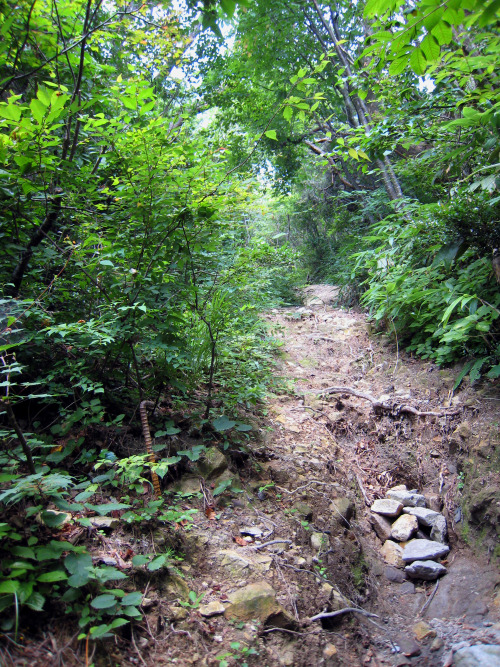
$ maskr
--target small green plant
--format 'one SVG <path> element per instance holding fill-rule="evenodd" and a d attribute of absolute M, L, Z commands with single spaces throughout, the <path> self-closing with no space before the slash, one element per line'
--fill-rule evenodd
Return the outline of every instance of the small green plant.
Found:
<path fill-rule="evenodd" d="M 93 640 L 111 637 L 114 630 L 127 624 L 131 619 L 139 620 L 143 617 L 139 608 L 142 601 L 142 593 L 137 591 L 127 594 L 122 589 L 108 589 L 91 600 L 82 607 L 79 623 L 80 627 L 90 626 L 87 631 L 79 635 L 79 639 L 83 639 L 88 636 Z"/>
<path fill-rule="evenodd" d="M 457 483 L 457 487 L 460 491 L 461 490 L 464 488 L 465 484 L 465 473 L 462 471 L 458 473 L 457 478 L 458 482 Z"/>
<path fill-rule="evenodd" d="M 327 573 L 327 568 L 324 564 L 322 559 L 320 558 L 315 558 L 314 561 L 313 567 L 314 571 L 318 573 L 322 578 L 326 577 Z"/>
<path fill-rule="evenodd" d="M 198 595 L 194 591 L 190 591 L 188 597 L 188 601 L 179 601 L 179 604 L 184 607 L 192 609 L 198 609 L 201 601 L 205 595 L 205 592 Z"/>
<path fill-rule="evenodd" d="M 248 664 L 245 659 L 253 655 L 258 655 L 258 652 L 255 648 L 242 645 L 241 643 L 236 641 L 231 643 L 230 646 L 232 652 L 226 652 L 215 657 L 219 662 L 219 667 L 228 667 L 230 663 L 229 660 L 232 659 L 238 661 L 243 659 L 245 662 L 238 663 L 242 667 L 248 667 Z"/>
<path fill-rule="evenodd" d="M 273 482 L 271 482 L 269 483 L 259 487 L 259 492 L 263 493 L 264 492 L 275 487 L 275 483 Z"/>

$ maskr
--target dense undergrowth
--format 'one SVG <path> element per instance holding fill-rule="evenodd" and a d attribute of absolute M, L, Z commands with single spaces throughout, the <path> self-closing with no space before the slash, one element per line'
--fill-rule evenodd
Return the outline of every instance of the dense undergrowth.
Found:
<path fill-rule="evenodd" d="M 127 575 L 117 567 L 94 562 L 84 543 L 100 537 L 92 517 L 119 518 L 126 527 L 189 525 L 191 513 L 172 492 L 151 501 L 151 466 L 166 485 L 202 457 L 207 445 L 244 452 L 252 427 L 249 420 L 272 383 L 272 352 L 276 345 L 257 313 L 288 298 L 296 279 L 296 250 L 276 246 L 260 224 L 259 183 L 242 170 L 230 176 L 236 165 L 216 128 L 200 125 L 197 95 L 186 82 L 169 75 L 175 64 L 180 64 L 196 30 L 196 10 L 182 19 L 168 4 L 95 6 L 91 2 L 22 4 L 8 17 L 2 8 L 0 134 L 0 235 L 3 251 L 0 257 L 0 378 L 1 398 L 0 421 L 0 629 L 16 643 L 22 629 L 39 625 L 44 613 L 75 619 L 86 642 L 107 636 L 141 617 L 141 594 L 134 590 Z M 159 406 L 152 423 L 156 464 L 145 453 L 137 406 L 146 399 Z M 152 573 L 176 562 L 168 549 L 162 554 L 132 553 L 133 566 Z"/>

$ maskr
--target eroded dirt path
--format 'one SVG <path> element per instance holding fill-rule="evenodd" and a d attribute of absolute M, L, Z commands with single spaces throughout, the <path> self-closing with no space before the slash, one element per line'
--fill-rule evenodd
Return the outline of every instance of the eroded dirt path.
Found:
<path fill-rule="evenodd" d="M 253 469 L 239 470 L 244 492 L 219 503 L 217 518 L 199 515 L 194 528 L 183 537 L 185 583 L 179 586 L 205 594 L 202 603 L 189 610 L 176 604 L 180 589 L 169 594 L 159 588 L 147 594 L 157 605 L 150 617 L 150 627 L 164 627 L 143 655 L 148 664 L 295 666 L 411 665 L 437 667 L 455 664 L 454 652 L 462 645 L 500 644 L 498 577 L 494 549 L 498 475 L 498 391 L 492 384 L 477 392 L 469 388 L 451 397 L 455 374 L 399 353 L 391 342 L 369 335 L 365 315 L 316 304 L 308 309 L 277 309 L 266 316 L 283 341 L 281 371 L 289 380 L 289 390 L 271 399 L 260 442 L 254 445 Z M 439 582 L 408 581 L 402 568 L 388 566 L 380 552 L 382 543 L 371 526 L 369 505 L 397 483 L 417 490 L 442 509 L 448 521 L 450 550 L 446 563 L 449 572 Z M 331 386 L 344 386 L 398 405 L 406 404 L 422 411 L 455 412 L 453 416 L 417 417 L 396 412 L 376 414 L 368 401 L 349 394 L 318 395 Z M 482 549 L 471 550 L 466 544 L 468 517 L 483 520 Z M 480 475 L 477 497 L 465 498 L 461 491 L 465 473 Z M 351 611 L 336 618 L 308 622 L 315 614 L 346 609 L 361 609 L 377 617 Z M 259 587 L 264 597 L 268 586 L 271 611 L 251 596 Z M 242 590 L 247 601 L 234 602 Z"/>

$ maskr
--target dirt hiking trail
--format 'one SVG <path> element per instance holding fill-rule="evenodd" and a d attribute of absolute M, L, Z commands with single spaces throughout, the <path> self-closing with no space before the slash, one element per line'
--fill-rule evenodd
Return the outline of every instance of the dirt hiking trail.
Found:
<path fill-rule="evenodd" d="M 283 342 L 280 371 L 289 381 L 290 390 L 270 400 L 267 420 L 261 425 L 262 441 L 253 451 L 255 462 L 250 473 L 240 470 L 244 491 L 222 507 L 216 523 L 203 516 L 186 539 L 187 574 L 195 591 L 206 593 L 199 608 L 166 625 L 166 638 L 158 637 L 147 664 L 299 666 L 399 666 L 500 665 L 500 602 L 496 542 L 499 512 L 498 477 L 499 436 L 498 391 L 491 383 L 477 391 L 467 386 L 453 396 L 452 388 L 457 372 L 440 370 L 432 363 L 407 357 L 389 339 L 371 335 L 365 314 L 333 308 L 326 304 L 336 293 L 321 285 L 309 290 L 307 307 L 272 310 L 266 317 Z M 368 507 L 388 490 L 400 484 L 425 496 L 427 506 L 446 516 L 450 551 L 442 561 L 448 573 L 438 580 L 408 579 L 402 563 L 382 555 L 384 527 Z M 320 395 L 322 391 L 341 386 L 375 398 L 386 407 L 379 410 L 368 400 L 346 392 Z M 401 409 L 401 405 L 438 415 L 418 416 Z M 172 604 L 166 611 L 174 620 L 179 611 Z M 340 614 L 311 621 L 317 614 Z M 472 497 L 463 496 L 465 481 Z"/>
<path fill-rule="evenodd" d="M 276 309 L 265 316 L 282 345 L 278 372 L 287 378 L 286 389 L 269 400 L 267 415 L 256 425 L 251 457 L 239 462 L 214 448 L 204 473 L 205 509 L 195 516 L 193 529 L 178 533 L 182 564 L 136 585 L 144 592 L 145 623 L 134 629 L 132 649 L 116 646 L 94 657 L 95 665 L 193 665 L 201 667 L 421 666 L 436 667 L 500 666 L 500 606 L 497 534 L 500 513 L 499 478 L 499 391 L 493 382 L 474 388 L 465 384 L 452 395 L 457 370 L 440 370 L 433 363 L 410 358 L 389 339 L 372 334 L 365 314 L 330 307 L 335 290 L 324 285 L 309 288 L 306 307 Z M 397 519 L 417 540 L 439 550 L 421 566 L 447 573 L 439 578 L 409 577 L 402 558 L 407 548 L 403 538 L 394 539 L 395 518 L 369 510 L 393 488 L 416 499 L 423 498 L 430 517 L 442 517 L 427 528 L 409 512 Z M 222 494 L 213 511 L 206 511 L 207 497 L 221 479 L 232 480 L 243 492 Z M 154 534 L 137 537 L 145 551 L 160 549 L 172 536 L 160 527 Z M 200 492 L 198 473 L 181 478 L 182 491 Z M 118 533 L 108 541 L 125 539 Z"/>

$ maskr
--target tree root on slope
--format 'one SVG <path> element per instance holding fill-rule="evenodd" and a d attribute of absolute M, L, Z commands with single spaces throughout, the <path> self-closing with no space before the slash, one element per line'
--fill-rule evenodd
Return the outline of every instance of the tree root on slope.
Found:
<path fill-rule="evenodd" d="M 368 401 L 371 403 L 375 412 L 387 412 L 395 416 L 402 414 L 411 414 L 419 417 L 432 416 L 453 416 L 460 413 L 461 409 L 450 411 L 449 412 L 443 411 L 439 412 L 433 411 L 420 411 L 410 406 L 384 402 L 368 394 L 361 392 L 349 387 L 331 387 L 325 389 L 317 394 L 318 397 L 331 394 L 349 394 Z"/>

